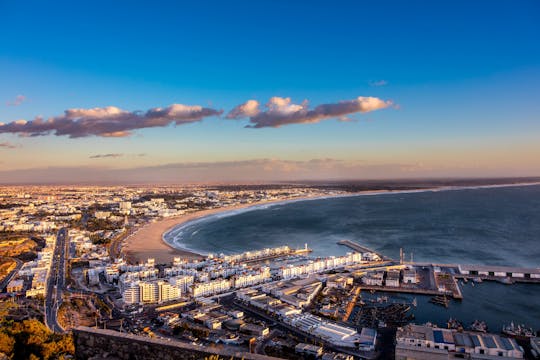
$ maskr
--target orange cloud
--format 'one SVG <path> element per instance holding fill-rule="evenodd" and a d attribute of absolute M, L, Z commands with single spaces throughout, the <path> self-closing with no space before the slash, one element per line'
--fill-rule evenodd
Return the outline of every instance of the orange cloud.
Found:
<path fill-rule="evenodd" d="M 363 97 L 361 96 L 355 99 L 343 101 L 336 103 L 332 103 L 319 105 L 310 111 L 307 100 L 299 104 L 293 104 L 290 98 L 272 97 L 266 105 L 266 110 L 262 111 L 259 108 L 260 104 L 255 100 L 251 100 L 236 107 L 228 113 L 227 118 L 232 119 L 239 119 L 248 117 L 250 123 L 246 127 L 256 128 L 271 127 L 279 127 L 284 125 L 293 124 L 318 123 L 323 120 L 332 118 L 345 119 L 347 115 L 358 113 L 363 113 L 386 108 L 393 105 L 392 101 L 387 101 L 374 97 Z"/>
<path fill-rule="evenodd" d="M 206 117 L 221 115 L 221 111 L 196 105 L 192 106 L 180 104 L 174 104 L 164 108 L 152 108 L 145 112 L 136 111 L 132 112 L 126 111 L 113 106 L 101 108 L 81 109 L 68 109 L 62 115 L 45 119 L 38 117 L 31 121 L 19 120 L 6 124 L 0 123 L 0 133 L 11 133 L 23 136 L 39 136 L 51 134 L 58 136 L 67 136 L 74 138 L 93 136 L 110 137 L 122 137 L 129 136 L 133 130 L 154 127 L 163 127 L 172 124 L 178 125 L 200 121 Z"/>

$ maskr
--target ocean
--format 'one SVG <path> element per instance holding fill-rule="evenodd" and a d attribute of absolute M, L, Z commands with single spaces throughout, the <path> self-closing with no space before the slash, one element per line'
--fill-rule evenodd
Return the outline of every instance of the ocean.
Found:
<path fill-rule="evenodd" d="M 314 257 L 344 254 L 351 250 L 337 244 L 339 240 L 350 239 L 395 259 L 399 259 L 399 249 L 403 247 L 407 259 L 422 262 L 499 265 L 527 267 L 540 267 L 540 185 L 531 186 L 465 189 L 445 191 L 430 191 L 329 198 L 261 206 L 214 215 L 179 226 L 166 234 L 165 240 L 172 245 L 202 253 L 232 253 L 283 245 L 302 247 L 307 243 Z M 499 330 L 503 324 L 513 321 L 540 329 L 540 285 L 532 284 L 507 285 L 484 282 L 473 287 L 470 283 L 462 286 L 464 297 L 463 302 L 453 302 L 447 310 L 427 303 L 428 297 L 416 297 L 419 305 L 414 311 L 418 323 L 430 321 L 444 326 L 449 317 L 455 317 L 467 324 L 476 319 L 485 320 L 491 330 Z M 394 300 L 409 299 L 408 296 L 393 297 Z"/>

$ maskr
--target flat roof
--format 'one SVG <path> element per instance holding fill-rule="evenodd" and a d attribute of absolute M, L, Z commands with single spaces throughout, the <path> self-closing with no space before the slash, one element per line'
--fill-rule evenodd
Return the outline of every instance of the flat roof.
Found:
<path fill-rule="evenodd" d="M 449 332 L 441 330 L 435 330 L 433 331 L 434 341 L 437 343 L 453 344 L 454 342 L 451 331 Z"/>
<path fill-rule="evenodd" d="M 459 265 L 460 271 L 469 271 L 474 270 L 472 271 L 499 272 L 523 273 L 536 274 L 540 274 L 540 268 L 532 268 L 512 267 L 508 266 L 486 265 Z"/>
<path fill-rule="evenodd" d="M 473 347 L 473 343 L 470 336 L 468 334 L 460 333 L 455 333 L 454 336 L 455 341 L 456 345 L 461 346 L 469 347 Z"/>

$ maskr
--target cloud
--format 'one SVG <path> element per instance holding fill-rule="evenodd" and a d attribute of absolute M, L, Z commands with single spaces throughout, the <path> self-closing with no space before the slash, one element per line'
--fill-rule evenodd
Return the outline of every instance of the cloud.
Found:
<path fill-rule="evenodd" d="M 386 108 L 393 105 L 392 101 L 387 101 L 374 97 L 361 97 L 355 99 L 332 103 L 319 105 L 310 111 L 307 100 L 299 104 L 293 104 L 290 98 L 272 97 L 266 105 L 264 111 L 259 110 L 259 103 L 255 100 L 251 100 L 236 107 L 228 113 L 227 118 L 232 119 L 239 119 L 249 117 L 250 124 L 246 126 L 252 128 L 275 127 L 291 124 L 317 123 L 322 120 L 334 118 L 342 120 L 348 120 L 347 115 L 358 113 L 363 113 Z"/>
<path fill-rule="evenodd" d="M 377 80 L 375 81 L 370 81 L 369 84 L 370 86 L 375 87 L 380 87 L 388 85 L 388 81 L 384 80 Z"/>
<path fill-rule="evenodd" d="M 7 142 L 1 142 L 0 144 L 0 148 L 2 148 L 13 149 L 18 147 L 17 145 Z"/>
<path fill-rule="evenodd" d="M 222 111 L 197 105 L 193 106 L 180 104 L 174 104 L 164 108 L 153 108 L 143 112 L 137 111 L 131 112 L 112 106 L 102 108 L 82 109 L 65 109 L 64 114 L 46 119 L 38 117 L 31 121 L 23 120 L 17 120 L 6 124 L 0 123 L 0 133 L 7 133 L 18 134 L 22 136 L 41 136 L 51 134 L 58 136 L 67 136 L 74 138 L 93 136 L 108 137 L 123 137 L 131 135 L 132 131 L 145 128 L 158 127 L 164 127 L 171 124 L 180 125 L 200 121 L 206 117 L 221 115 Z"/>
<path fill-rule="evenodd" d="M 256 116 L 260 112 L 259 107 L 259 102 L 255 100 L 248 100 L 246 103 L 239 105 L 234 108 L 227 114 L 226 118 L 231 119 L 235 119 L 247 117 Z"/>
<path fill-rule="evenodd" d="M 22 103 L 26 101 L 26 97 L 23 95 L 17 95 L 14 100 L 6 102 L 6 105 L 9 106 L 18 106 L 22 104 Z"/>
<path fill-rule="evenodd" d="M 125 154 L 117 153 L 109 153 L 107 154 L 100 154 L 89 156 L 90 159 L 94 159 L 109 158 L 114 158 L 123 157 L 124 155 Z"/>
<path fill-rule="evenodd" d="M 66 183 L 66 178 L 71 183 L 95 184 L 99 183 L 120 184 L 165 184 L 208 183 L 271 182 L 314 180 L 369 179 L 416 177 L 420 174 L 427 174 L 428 169 L 419 169 L 419 173 L 414 171 L 415 165 L 395 163 L 377 164 L 355 160 L 344 160 L 328 158 L 305 160 L 292 160 L 263 158 L 232 161 L 204 162 L 185 162 L 128 168 L 119 168 L 100 166 L 56 167 L 9 170 L 0 171 L 0 183 Z"/>
<path fill-rule="evenodd" d="M 98 154 L 90 156 L 89 157 L 90 159 L 94 159 L 113 158 L 118 158 L 126 156 L 141 157 L 145 157 L 148 155 L 145 153 L 130 154 L 116 153 L 108 153 L 106 154 Z"/>

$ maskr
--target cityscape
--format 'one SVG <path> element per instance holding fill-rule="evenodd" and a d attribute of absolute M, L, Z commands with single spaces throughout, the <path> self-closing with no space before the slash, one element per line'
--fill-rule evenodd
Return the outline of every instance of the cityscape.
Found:
<path fill-rule="evenodd" d="M 337 243 L 347 251 L 341 256 L 314 257 L 308 243 L 297 249 L 286 244 L 273 248 L 254 248 L 241 253 L 217 253 L 202 254 L 166 251 L 167 259 L 142 258 L 143 254 L 130 252 L 130 243 L 151 240 L 137 237 L 142 230 L 172 220 L 177 224 L 196 221 L 195 215 L 244 208 L 331 197 L 355 196 L 363 193 L 337 186 L 331 189 L 296 185 L 243 189 L 212 187 L 5 187 L 1 189 L 2 204 L 0 226 L 2 237 L 2 289 L 8 315 L 18 321 L 39 316 L 51 331 L 62 334 L 74 331 L 109 330 L 141 337 L 186 343 L 216 353 L 231 347 L 238 352 L 288 358 L 311 356 L 329 359 L 353 358 L 376 359 L 394 349 L 395 358 L 406 358 L 415 353 L 430 358 L 461 354 L 473 358 L 499 357 L 506 358 L 524 358 L 525 348 L 536 349 L 535 330 L 520 324 L 506 324 L 503 333 L 491 332 L 481 320 L 465 325 L 457 319 L 449 319 L 447 327 L 414 323 L 411 309 L 418 306 L 416 297 L 410 302 L 392 301 L 392 294 L 404 293 L 426 298 L 441 309 L 451 307 L 454 301 L 467 302 L 460 289 L 469 283 L 493 281 L 505 284 L 522 283 L 532 286 L 540 286 L 540 269 L 476 264 L 445 264 L 414 262 L 400 248 L 400 258 L 393 259 L 354 241 L 343 239 Z M 430 190 L 413 184 L 407 184 L 412 189 L 368 191 L 370 195 Z M 485 183 L 489 189 L 506 185 Z M 471 187 L 451 186 L 454 191 Z M 506 186 L 519 186 L 525 183 L 517 182 Z M 156 241 L 164 242 L 160 233 Z"/>
<path fill-rule="evenodd" d="M 135 1 L 26 1 L 0 1 L 0 262 L 0 360 L 278 360 L 447 360 L 540 359 L 540 46 L 540 2 L 533 0 L 377 1 L 327 0 Z"/>

